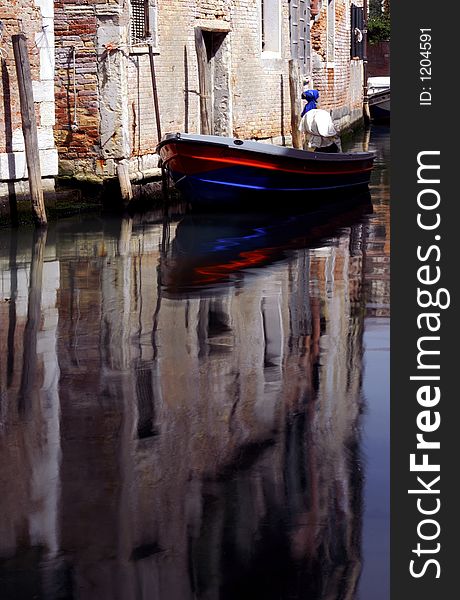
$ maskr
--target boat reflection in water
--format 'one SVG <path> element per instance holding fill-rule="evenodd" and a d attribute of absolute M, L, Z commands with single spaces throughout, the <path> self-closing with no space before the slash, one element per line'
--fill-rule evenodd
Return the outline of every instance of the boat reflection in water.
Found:
<path fill-rule="evenodd" d="M 163 282 L 166 292 L 172 295 L 196 292 L 202 295 L 205 290 L 213 290 L 225 283 L 236 283 L 243 272 L 268 265 L 287 258 L 296 249 L 314 248 L 323 245 L 347 226 L 358 223 L 361 218 L 372 213 L 372 205 L 369 191 L 336 204 L 328 203 L 305 214 L 291 212 L 274 214 L 244 213 L 191 214 L 181 220 L 177 227 L 171 251 L 165 258 L 162 266 Z"/>
<path fill-rule="evenodd" d="M 361 568 L 362 494 L 363 478 L 360 444 L 365 262 L 368 201 L 343 210 L 269 219 L 188 217 L 169 226 L 169 243 L 161 223 L 129 218 L 120 221 L 73 219 L 50 227 L 47 240 L 4 232 L 1 245 L 0 418 L 0 595 L 1 599 L 58 598 L 141 600 L 244 599 L 354 599 Z"/>

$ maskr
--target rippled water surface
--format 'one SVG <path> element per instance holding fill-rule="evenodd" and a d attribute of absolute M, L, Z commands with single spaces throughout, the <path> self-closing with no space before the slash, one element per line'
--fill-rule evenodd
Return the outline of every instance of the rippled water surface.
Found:
<path fill-rule="evenodd" d="M 28 230 L 0 231 L 0 599 L 272 600 L 388 600 L 389 292 L 389 130 L 375 127 L 369 140 L 354 139 L 355 150 L 368 145 L 379 153 L 370 188 L 372 204 L 367 196 L 304 215 L 186 215 L 166 224 L 155 213 L 117 219 L 94 215 L 61 221 L 39 236 Z"/>

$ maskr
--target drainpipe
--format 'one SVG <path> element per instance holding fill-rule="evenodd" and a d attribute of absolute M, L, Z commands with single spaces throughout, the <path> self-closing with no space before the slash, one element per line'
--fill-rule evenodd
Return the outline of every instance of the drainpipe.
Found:
<path fill-rule="evenodd" d="M 363 112 L 364 122 L 369 125 L 370 119 L 369 101 L 368 94 L 368 75 L 367 44 L 367 33 L 368 11 L 368 0 L 363 0 Z"/>

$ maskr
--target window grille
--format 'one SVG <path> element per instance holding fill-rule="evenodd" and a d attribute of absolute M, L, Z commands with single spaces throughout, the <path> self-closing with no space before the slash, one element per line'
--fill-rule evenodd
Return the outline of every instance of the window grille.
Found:
<path fill-rule="evenodd" d="M 130 32 L 131 44 L 147 43 L 149 40 L 155 47 L 156 43 L 156 30 L 155 32 L 156 26 L 156 3 L 152 2 L 152 0 L 131 0 L 131 23 Z"/>

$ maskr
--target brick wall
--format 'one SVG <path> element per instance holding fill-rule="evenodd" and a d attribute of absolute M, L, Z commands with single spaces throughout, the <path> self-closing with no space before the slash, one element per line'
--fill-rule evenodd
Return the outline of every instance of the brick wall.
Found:
<path fill-rule="evenodd" d="M 226 62 L 229 73 L 229 134 L 241 137 L 269 138 L 289 133 L 290 113 L 287 61 L 290 57 L 289 34 L 288 1 L 282 0 L 282 47 L 279 59 L 264 58 L 261 52 L 260 29 L 260 5 L 258 0 L 172 0 L 166 4 L 158 2 L 158 54 L 155 59 L 162 127 L 162 131 L 200 132 L 199 91 L 194 32 L 195 27 L 213 31 L 228 32 L 224 42 L 228 47 Z M 157 141 L 156 123 L 153 107 L 152 85 L 147 54 L 137 53 L 131 56 L 129 67 L 129 104 L 131 148 L 134 156 L 153 152 Z"/>
<path fill-rule="evenodd" d="M 16 71 L 11 36 L 22 32 L 26 35 L 31 71 L 37 123 L 42 177 L 51 177 L 57 173 L 57 159 L 52 130 L 54 122 L 54 100 L 53 77 L 54 63 L 53 0 L 17 0 L 13 2 L 2 2 L 0 8 L 0 20 L 3 25 L 0 37 L 0 199 L 16 192 L 27 191 L 27 185 L 23 187 L 27 174 Z"/>
<path fill-rule="evenodd" d="M 319 107 L 330 111 L 339 129 L 343 129 L 352 125 L 362 117 L 362 61 L 350 59 L 351 33 L 351 9 L 349 0 L 333 0 L 335 4 L 334 19 L 334 28 L 335 34 L 333 56 L 327 54 L 328 8 L 328 0 L 323 0 L 322 4 L 318 3 L 318 12 L 311 30 L 312 49 L 313 85 L 320 93 Z M 358 0 L 357 5 L 363 5 Z"/>
<path fill-rule="evenodd" d="M 199 89 L 194 31 L 197 26 L 206 31 L 225 32 L 215 81 L 225 82 L 229 90 L 218 98 L 223 101 L 220 117 L 220 132 L 242 137 L 271 138 L 290 133 L 290 112 L 287 61 L 290 57 L 289 42 L 289 6 L 287 0 L 281 0 L 282 16 L 281 52 L 278 58 L 268 58 L 261 53 L 260 4 L 258 0 L 164 0 L 157 0 L 157 53 L 155 61 L 162 131 L 200 132 Z M 148 168 L 156 164 L 155 147 L 158 140 L 154 108 L 151 77 L 147 47 L 129 48 L 126 23 L 129 17 L 129 4 L 116 0 L 103 10 L 118 8 L 118 23 L 120 34 L 114 51 L 107 54 L 98 42 L 101 32 L 114 24 L 114 17 L 107 23 L 101 18 L 102 6 L 97 0 L 56 0 L 56 92 L 57 122 L 55 133 L 63 172 L 88 171 L 96 174 L 112 174 L 114 170 L 113 160 L 123 159 L 123 152 L 108 151 L 104 137 L 106 125 L 101 116 L 104 80 L 123 75 L 114 73 L 117 63 L 125 63 L 128 102 L 113 110 L 126 111 L 113 135 L 122 131 L 128 142 L 126 153 L 132 157 L 135 169 Z M 74 82 L 77 87 L 77 107 L 75 112 Z M 75 79 L 73 64 L 73 47 L 76 53 Z"/>
<path fill-rule="evenodd" d="M 23 31 L 28 39 L 29 58 L 33 80 L 38 81 L 40 77 L 39 53 L 33 42 L 40 30 L 41 22 L 40 8 L 35 6 L 33 0 L 22 0 L 18 6 L 9 3 L 4 6 L 0 6 L 0 19 L 3 23 L 3 32 L 0 45 L 2 51 L 0 55 L 2 59 L 1 64 L 0 109 L 0 122 L 4 124 L 0 129 L 0 152 L 12 152 L 13 144 L 12 133 L 21 129 L 21 119 L 19 97 L 11 36 Z M 37 114 L 37 126 L 39 123 Z"/>
<path fill-rule="evenodd" d="M 241 137 L 264 138 L 290 134 L 290 110 L 288 64 L 290 57 L 289 18 L 289 6 L 287 2 L 282 2 L 281 33 L 281 52 L 279 58 L 270 58 L 261 53 L 260 30 L 260 3 L 252 0 L 240 0 L 234 10 L 233 59 L 234 63 L 233 74 L 235 83 L 234 94 L 234 115 L 235 133 Z"/>
<path fill-rule="evenodd" d="M 383 41 L 375 44 L 369 44 L 367 53 L 368 61 L 368 73 L 369 77 L 380 76 L 390 76 L 390 42 Z"/>
<path fill-rule="evenodd" d="M 97 50 L 96 46 L 97 22 L 93 3 L 89 0 L 55 0 L 56 69 L 55 78 L 56 116 L 55 136 L 60 158 L 78 162 L 92 157 L 96 159 L 99 155 L 100 138 L 99 133 L 99 96 L 97 70 Z"/>

